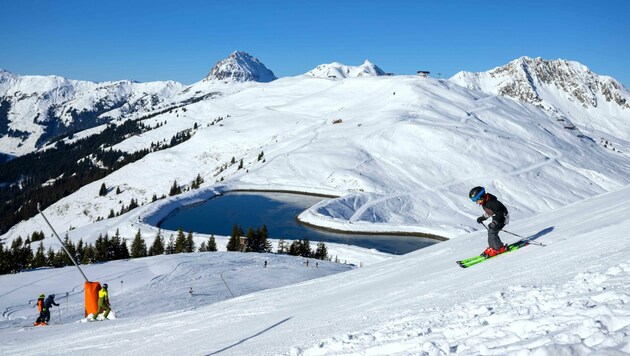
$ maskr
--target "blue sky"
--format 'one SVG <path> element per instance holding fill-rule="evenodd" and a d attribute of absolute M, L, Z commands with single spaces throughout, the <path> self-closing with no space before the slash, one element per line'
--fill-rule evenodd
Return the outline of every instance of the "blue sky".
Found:
<path fill-rule="evenodd" d="M 461 1 L 341 1 L 274 1 L 260 0 L 200 1 L 66 0 L 62 1 L 0 0 L 0 68 L 22 75 L 59 75 L 72 79 L 98 81 L 129 79 L 141 81 L 174 80 L 188 85 L 205 77 L 214 64 L 236 50 L 243 50 L 258 58 L 279 77 L 303 74 L 320 64 L 337 61 L 349 65 L 361 65 L 366 58 L 386 71 L 398 74 L 412 74 L 419 70 L 430 70 L 434 77 L 449 77 L 460 71 L 486 71 L 522 56 L 575 60 L 582 63 L 598 74 L 613 76 L 630 88 L 630 19 L 630 1 Z"/>

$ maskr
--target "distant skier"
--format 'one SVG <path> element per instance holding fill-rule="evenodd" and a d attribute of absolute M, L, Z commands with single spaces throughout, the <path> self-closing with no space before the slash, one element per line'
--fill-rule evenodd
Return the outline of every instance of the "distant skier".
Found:
<path fill-rule="evenodd" d="M 54 301 L 55 295 L 56 294 L 51 294 L 45 299 L 44 303 L 45 317 L 43 321 L 47 324 L 49 322 L 50 318 L 50 309 L 53 305 L 56 306 L 60 306 Z"/>
<path fill-rule="evenodd" d="M 491 257 L 497 255 L 506 251 L 507 246 L 503 244 L 498 234 L 501 229 L 509 222 L 509 216 L 507 208 L 493 195 L 486 192 L 484 187 L 477 186 L 472 189 L 469 194 L 469 198 L 483 208 L 484 214 L 476 219 L 479 224 L 492 216 L 492 222 L 487 226 L 488 232 L 488 243 L 489 247 L 480 255 L 487 257 Z"/>
<path fill-rule="evenodd" d="M 111 309 L 110 307 L 107 288 L 108 288 L 108 284 L 104 283 L 99 291 L 98 310 L 95 316 L 94 317 L 95 320 L 99 314 L 104 311 L 103 317 L 106 319 Z"/>
<path fill-rule="evenodd" d="M 46 325 L 45 321 L 45 313 L 46 307 L 45 309 L 44 301 L 45 295 L 41 294 L 38 299 L 37 301 L 37 305 L 39 313 L 40 313 L 35 323 L 34 322 L 34 326 L 42 326 Z"/>

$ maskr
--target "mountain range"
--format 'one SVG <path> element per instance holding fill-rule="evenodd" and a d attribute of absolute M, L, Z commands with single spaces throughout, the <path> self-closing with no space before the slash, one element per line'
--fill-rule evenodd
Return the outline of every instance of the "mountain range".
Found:
<path fill-rule="evenodd" d="M 192 201 L 231 189 L 283 189 L 337 196 L 303 213 L 300 219 L 311 224 L 345 230 L 419 232 L 451 237 L 476 228 L 470 221 L 475 206 L 462 206 L 460 202 L 471 186 L 483 184 L 502 195 L 512 207 L 513 218 L 524 217 L 546 212 L 627 184 L 630 148 L 625 127 L 630 112 L 620 99 L 588 107 L 591 112 L 598 112 L 598 130 L 568 122 L 559 109 L 541 103 L 573 102 L 566 94 L 544 97 L 534 104 L 457 84 L 455 80 L 441 80 L 413 75 L 383 76 L 381 71 L 332 63 L 319 67 L 321 76 L 305 75 L 281 78 L 266 83 L 249 80 L 204 79 L 156 102 L 144 116 L 135 112 L 124 117 L 141 121 L 149 131 L 129 137 L 102 149 L 132 153 L 144 150 L 150 153 L 143 158 L 85 186 L 45 209 L 62 226 L 67 226 L 71 237 L 86 228 L 83 237 L 114 229 L 113 220 L 105 219 L 110 211 L 118 211 L 132 199 L 142 205 L 132 211 L 137 221 L 154 222 L 161 211 L 188 199 L 180 198 L 151 203 L 152 197 L 167 195 L 175 180 L 185 191 L 198 174 L 206 181 L 199 192 L 190 192 Z M 10 238 L 46 229 L 31 219 L 22 222 L 6 233 Z M 192 138 L 166 150 L 153 152 L 156 142 L 166 142 L 182 132 L 188 132 Z M 110 197 L 98 197 L 98 187 L 104 183 L 109 187 L 118 187 L 122 194 Z M 345 78 L 330 78 L 327 74 L 334 68 L 339 73 L 354 74 Z M 105 124 L 75 136 L 82 137 L 103 131 Z M 237 53 L 227 59 L 235 66 L 240 58 L 250 58 Z M 13 127 L 17 111 L 12 108 L 8 127 Z M 121 230 L 134 229 L 121 219 Z M 72 143 L 75 139 L 64 136 L 59 142 Z M 244 71 L 262 67 L 253 65 L 240 67 Z M 606 116 L 612 106 L 619 116 Z M 243 160 L 243 170 L 230 162 Z M 95 168 L 105 165 L 91 157 Z M 582 77 L 598 78 L 585 70 Z M 618 95 L 625 97 L 627 90 L 620 87 Z M 38 77 L 29 80 L 40 79 L 47 83 L 54 79 Z M 265 157 L 264 164 L 257 158 L 262 151 Z M 522 78 L 515 75 L 512 81 L 521 83 Z M 222 60 L 216 68 L 226 67 Z"/>

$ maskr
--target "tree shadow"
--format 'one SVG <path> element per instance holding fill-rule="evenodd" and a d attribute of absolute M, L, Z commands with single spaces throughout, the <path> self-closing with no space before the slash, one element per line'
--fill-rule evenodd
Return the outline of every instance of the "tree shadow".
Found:
<path fill-rule="evenodd" d="M 528 241 L 532 241 L 536 240 L 541 237 L 552 232 L 554 229 L 554 227 L 552 226 L 546 228 L 527 238 Z"/>
<path fill-rule="evenodd" d="M 243 343 L 272 329 L 290 320 L 293 317 L 289 317 L 277 323 L 272 325 L 265 329 L 251 336 L 241 340 L 235 343 L 220 350 L 207 354 L 208 355 L 215 355 L 225 351 Z"/>

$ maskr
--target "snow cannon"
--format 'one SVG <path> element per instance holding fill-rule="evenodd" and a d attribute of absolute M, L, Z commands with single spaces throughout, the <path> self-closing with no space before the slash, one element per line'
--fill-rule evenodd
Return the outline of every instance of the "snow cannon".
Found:
<path fill-rule="evenodd" d="M 101 284 L 98 282 L 94 282 L 86 281 L 84 284 L 84 295 L 85 317 L 86 317 L 90 314 L 96 316 L 98 309 L 99 292 L 101 288 Z"/>

